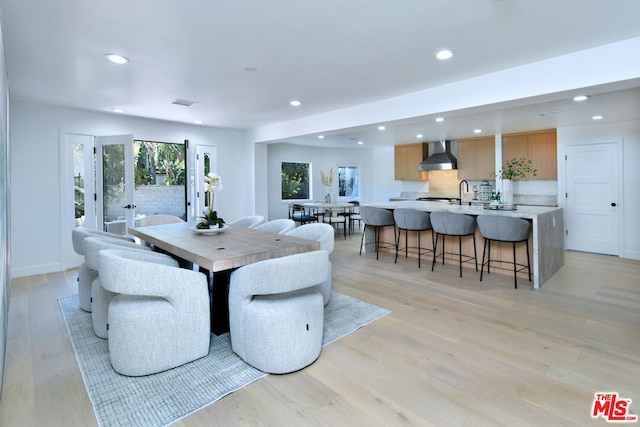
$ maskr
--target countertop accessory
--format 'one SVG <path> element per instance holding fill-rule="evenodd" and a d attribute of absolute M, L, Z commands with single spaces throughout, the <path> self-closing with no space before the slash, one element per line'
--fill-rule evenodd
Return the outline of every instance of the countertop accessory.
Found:
<path fill-rule="evenodd" d="M 512 211 L 517 210 L 517 205 L 513 205 L 493 204 L 485 204 L 484 207 L 485 210 L 497 210 Z"/>
<path fill-rule="evenodd" d="M 484 201 L 489 201 L 491 196 L 492 188 L 488 181 L 482 181 L 481 185 L 479 186 L 478 199 Z"/>

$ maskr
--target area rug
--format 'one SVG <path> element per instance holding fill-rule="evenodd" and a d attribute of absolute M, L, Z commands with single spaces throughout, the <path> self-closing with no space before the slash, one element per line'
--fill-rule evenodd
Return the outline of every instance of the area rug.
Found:
<path fill-rule="evenodd" d="M 212 334 L 210 351 L 208 356 L 178 368 L 145 377 L 128 377 L 117 374 L 111 367 L 108 352 L 108 341 L 99 338 L 93 334 L 90 314 L 80 310 L 77 294 L 59 299 L 59 303 L 90 400 L 93 406 L 99 426 L 165 426 L 177 421 L 229 394 L 267 375 L 247 364 L 232 352 L 229 333 L 218 336 Z M 389 313 L 389 310 L 333 291 L 330 302 L 325 308 L 324 346 Z"/>

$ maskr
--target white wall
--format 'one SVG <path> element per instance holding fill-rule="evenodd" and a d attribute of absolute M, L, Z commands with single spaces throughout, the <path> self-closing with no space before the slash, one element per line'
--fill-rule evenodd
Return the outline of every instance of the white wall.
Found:
<path fill-rule="evenodd" d="M 109 135 L 133 133 L 136 138 L 169 142 L 181 142 L 188 138 L 192 147 L 196 144 L 218 145 L 219 173 L 223 177 L 224 189 L 217 195 L 221 214 L 227 220 L 254 213 L 253 146 L 242 141 L 242 135 L 239 131 L 219 129 L 171 122 L 129 117 L 110 113 L 98 113 L 11 100 L 11 183 L 12 187 L 11 212 L 11 270 L 14 277 L 58 271 L 63 270 L 62 247 L 70 242 L 61 232 L 61 198 L 59 138 L 66 132 L 93 135 Z"/>
<path fill-rule="evenodd" d="M 280 175 L 282 162 L 306 162 L 312 164 L 312 199 L 317 200 L 322 200 L 325 193 L 325 187 L 321 184 L 319 176 L 321 170 L 326 172 L 329 168 L 334 167 L 334 185 L 337 193 L 337 165 L 358 165 L 360 170 L 360 189 L 361 193 L 360 200 L 370 202 L 375 188 L 371 183 L 371 173 L 373 169 L 372 150 L 367 148 L 355 149 L 325 149 L 294 145 L 283 143 L 277 143 L 267 145 L 267 170 L 268 184 L 267 188 L 268 198 L 268 220 L 288 217 L 288 203 L 281 201 Z"/>
<path fill-rule="evenodd" d="M 9 172 L 11 168 L 9 159 L 10 143 L 8 136 L 9 124 L 8 120 L 9 116 L 8 106 L 9 94 L 2 29 L 0 27 L 0 398 L 2 393 L 8 317 L 9 304 L 11 285 L 9 245 L 10 233 L 8 229 L 12 221 L 9 214 L 10 204 L 10 197 Z"/>
<path fill-rule="evenodd" d="M 622 200 L 617 202 L 623 212 L 622 227 L 621 233 L 622 237 L 622 246 L 621 256 L 627 258 L 640 259 L 640 223 L 638 219 L 640 211 L 640 168 L 638 163 L 640 159 L 640 121 L 609 123 L 600 123 L 586 126 L 562 127 L 557 129 L 558 165 L 558 194 L 564 194 L 566 190 L 566 170 L 564 158 L 568 144 L 603 143 L 621 141 L 623 148 L 623 179 Z M 559 203 L 563 206 L 564 200 L 559 196 Z"/>

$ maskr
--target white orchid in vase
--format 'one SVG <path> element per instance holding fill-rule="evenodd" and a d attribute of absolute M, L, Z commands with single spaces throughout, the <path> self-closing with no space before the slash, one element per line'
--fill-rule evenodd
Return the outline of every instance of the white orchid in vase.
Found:
<path fill-rule="evenodd" d="M 216 191 L 221 191 L 223 187 L 221 177 L 212 171 L 205 176 L 205 184 L 204 189 L 207 196 L 208 205 L 203 212 L 202 221 L 197 224 L 196 228 L 201 229 L 207 229 L 213 226 L 221 227 L 224 225 L 225 221 L 217 216 L 217 211 L 214 210 L 214 195 Z"/>

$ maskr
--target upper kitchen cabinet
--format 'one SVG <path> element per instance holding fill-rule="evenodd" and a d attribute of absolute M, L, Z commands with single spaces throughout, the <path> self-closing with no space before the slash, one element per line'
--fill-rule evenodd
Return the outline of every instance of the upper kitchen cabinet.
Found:
<path fill-rule="evenodd" d="M 485 180 L 490 179 L 495 167 L 495 136 L 489 136 L 487 137 L 482 137 L 463 139 L 459 139 L 457 143 L 458 169 L 458 175 L 459 179 L 476 180 Z"/>
<path fill-rule="evenodd" d="M 428 171 L 419 171 L 418 166 L 428 155 L 428 143 L 416 143 L 412 144 L 404 144 L 394 146 L 395 174 L 395 180 L 428 180 Z"/>
<path fill-rule="evenodd" d="M 556 129 L 546 129 L 548 130 L 535 131 L 511 134 L 504 134 L 502 137 L 502 158 L 504 163 L 510 159 L 523 157 L 532 161 L 532 167 L 537 169 L 537 176 L 530 175 L 528 179 L 535 180 L 557 180 L 557 162 L 556 139 Z"/>

